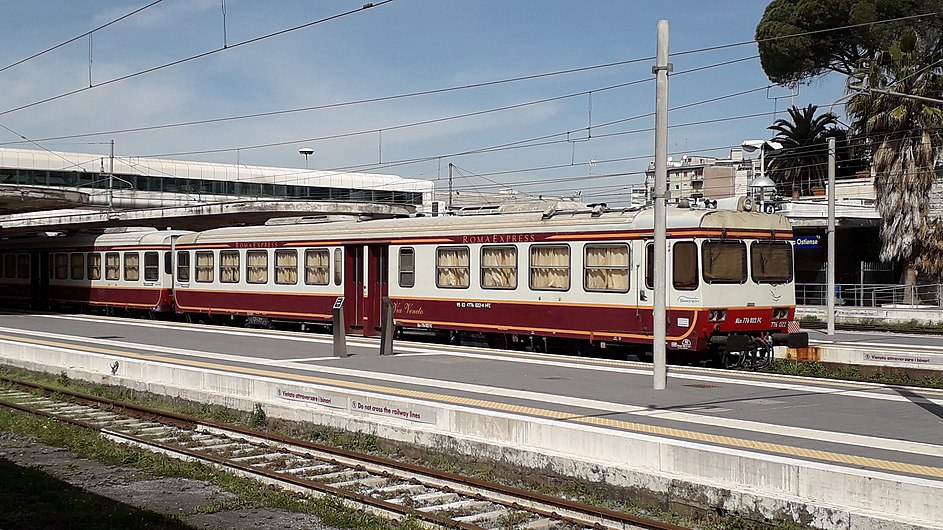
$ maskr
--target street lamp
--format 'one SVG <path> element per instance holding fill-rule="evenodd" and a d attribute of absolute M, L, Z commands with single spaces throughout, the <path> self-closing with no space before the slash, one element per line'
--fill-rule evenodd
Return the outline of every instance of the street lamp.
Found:
<path fill-rule="evenodd" d="M 309 147 L 301 147 L 303 148 L 299 148 L 298 152 L 305 157 L 306 167 L 307 170 L 308 168 L 308 157 L 314 153 L 314 149 Z"/>
<path fill-rule="evenodd" d="M 768 140 L 746 140 L 742 142 L 741 147 L 747 152 L 752 152 L 758 149 L 760 150 L 760 165 L 761 163 L 759 179 L 765 179 L 765 152 L 769 150 L 770 151 L 783 149 L 784 146 L 779 142 Z"/>

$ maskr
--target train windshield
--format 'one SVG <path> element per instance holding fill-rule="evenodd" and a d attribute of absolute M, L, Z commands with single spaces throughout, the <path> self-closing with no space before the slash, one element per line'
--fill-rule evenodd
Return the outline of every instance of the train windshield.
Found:
<path fill-rule="evenodd" d="M 793 256 L 792 245 L 783 241 L 758 241 L 751 244 L 751 264 L 753 280 L 757 283 L 785 283 L 793 280 Z"/>
<path fill-rule="evenodd" d="M 745 283 L 747 278 L 747 257 L 746 246 L 741 240 L 723 240 L 719 241 L 705 241 L 702 246 L 703 279 L 708 283 Z"/>

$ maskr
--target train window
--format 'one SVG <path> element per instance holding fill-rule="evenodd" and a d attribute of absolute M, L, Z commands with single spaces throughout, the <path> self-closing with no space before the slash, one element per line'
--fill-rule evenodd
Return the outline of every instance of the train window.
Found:
<path fill-rule="evenodd" d="M 105 276 L 106 280 L 118 280 L 120 277 L 120 255 L 116 252 L 110 252 L 105 254 L 105 259 L 106 263 L 105 270 Z"/>
<path fill-rule="evenodd" d="M 647 289 L 654 289 L 654 244 L 648 244 L 646 247 L 646 285 Z"/>
<path fill-rule="evenodd" d="M 71 280 L 81 280 L 85 279 L 85 255 L 82 253 L 73 253 L 70 257 L 70 263 L 71 267 L 70 276 Z"/>
<path fill-rule="evenodd" d="M 343 254 L 342 249 L 338 248 L 334 250 L 334 285 L 337 286 L 341 285 L 342 281 L 343 261 Z"/>
<path fill-rule="evenodd" d="M 240 280 L 240 256 L 239 251 L 221 251 L 220 255 L 219 274 L 221 283 L 238 283 Z"/>
<path fill-rule="evenodd" d="M 17 267 L 16 269 L 18 278 L 30 278 L 30 254 L 17 254 Z"/>
<path fill-rule="evenodd" d="M 629 276 L 630 256 L 628 245 L 621 244 L 617 245 L 586 245 L 584 251 L 584 288 L 588 291 L 618 292 L 623 293 L 628 292 L 630 284 Z"/>
<path fill-rule="evenodd" d="M 784 283 L 793 280 L 793 263 L 792 246 L 786 241 L 758 241 L 751 244 L 751 266 L 753 280 L 757 283 Z"/>
<path fill-rule="evenodd" d="M 328 249 L 308 249 L 305 253 L 305 283 L 309 285 L 328 285 L 330 278 L 330 255 Z"/>
<path fill-rule="evenodd" d="M 69 255 L 64 253 L 54 253 L 53 278 L 58 279 L 68 279 L 69 269 Z"/>
<path fill-rule="evenodd" d="M 101 254 L 97 253 L 89 253 L 86 258 L 87 270 L 87 278 L 90 280 L 101 280 Z"/>
<path fill-rule="evenodd" d="M 144 280 L 150 282 L 155 282 L 159 280 L 160 274 L 160 254 L 157 252 L 145 252 L 144 257 Z"/>
<path fill-rule="evenodd" d="M 136 252 L 126 252 L 124 255 L 124 281 L 138 281 L 140 278 L 140 255 Z"/>
<path fill-rule="evenodd" d="M 516 246 L 483 246 L 481 252 L 481 287 L 485 289 L 516 289 L 518 282 L 517 260 L 518 254 Z"/>
<path fill-rule="evenodd" d="M 188 283 L 190 280 L 190 255 L 189 251 L 178 251 L 176 255 L 176 271 L 177 281 L 183 283 Z"/>
<path fill-rule="evenodd" d="M 297 284 L 297 250 L 275 250 L 275 282 L 278 284 Z"/>
<path fill-rule="evenodd" d="M 164 260 L 164 274 L 169 275 L 173 274 L 173 261 L 171 252 L 163 252 Z"/>
<path fill-rule="evenodd" d="M 211 251 L 197 251 L 195 254 L 195 280 L 202 283 L 213 282 L 214 280 L 214 253 Z"/>
<path fill-rule="evenodd" d="M 568 290 L 570 285 L 570 250 L 568 246 L 562 245 L 531 245 L 530 250 L 530 288 L 536 290 Z"/>
<path fill-rule="evenodd" d="M 413 248 L 401 248 L 399 251 L 399 277 L 398 282 L 400 287 L 409 288 L 414 287 L 415 283 L 415 254 Z"/>
<path fill-rule="evenodd" d="M 746 245 L 741 241 L 733 240 L 723 240 L 721 241 L 705 241 L 702 245 L 703 276 L 707 283 L 745 283 L 747 275 Z"/>
<path fill-rule="evenodd" d="M 697 253 L 697 245 L 693 242 L 676 242 L 672 248 L 672 279 L 674 288 L 678 290 L 693 290 L 697 288 L 699 284 Z"/>
<path fill-rule="evenodd" d="M 441 288 L 467 288 L 470 284 L 470 252 L 468 247 L 438 247 L 436 250 L 436 285 Z"/>
<path fill-rule="evenodd" d="M 265 250 L 251 250 L 246 253 L 247 260 L 246 279 L 247 283 L 258 284 L 263 284 L 268 282 L 268 252 Z"/>
<path fill-rule="evenodd" d="M 13 254 L 6 254 L 3 259 L 4 263 L 4 278 L 17 278 L 17 255 Z"/>

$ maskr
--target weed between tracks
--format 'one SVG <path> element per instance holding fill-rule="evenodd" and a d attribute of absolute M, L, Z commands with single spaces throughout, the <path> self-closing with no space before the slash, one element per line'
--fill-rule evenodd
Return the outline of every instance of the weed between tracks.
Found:
<path fill-rule="evenodd" d="M 797 530 L 804 528 L 791 522 L 761 522 L 708 511 L 674 502 L 668 506 L 663 498 L 602 484 L 581 482 L 567 477 L 493 462 L 484 462 L 463 455 L 439 453 L 426 449 L 381 439 L 369 434 L 340 431 L 326 427 L 268 418 L 260 405 L 247 412 L 160 396 L 121 387 L 95 385 L 72 380 L 64 374 L 55 376 L 11 368 L 0 368 L 0 374 L 51 386 L 167 411 L 262 430 L 353 451 L 372 454 L 403 462 L 409 462 L 459 474 L 659 520 L 685 527 L 707 530 L 744 530 L 748 529 Z M 112 443 L 93 433 L 51 420 L 0 410 L 0 430 L 49 445 L 73 450 L 83 456 L 114 466 L 131 466 L 152 475 L 188 478 L 210 482 L 238 496 L 235 500 L 201 506 L 198 510 L 205 513 L 244 508 L 272 508 L 314 514 L 330 525 L 343 528 L 371 530 L 413 530 L 421 527 L 414 521 L 390 522 L 353 511 L 330 497 L 304 502 L 291 494 L 272 490 L 257 483 L 195 463 L 189 463 Z M 506 529 L 512 529 L 521 522 L 510 516 L 503 524 Z"/>
<path fill-rule="evenodd" d="M 763 372 L 791 375 L 835 379 L 850 381 L 856 381 L 895 385 L 931 388 L 943 388 L 943 377 L 935 376 L 914 377 L 911 370 L 897 371 L 890 369 L 882 371 L 880 367 L 865 367 L 838 365 L 818 362 L 787 360 L 777 360 Z"/>

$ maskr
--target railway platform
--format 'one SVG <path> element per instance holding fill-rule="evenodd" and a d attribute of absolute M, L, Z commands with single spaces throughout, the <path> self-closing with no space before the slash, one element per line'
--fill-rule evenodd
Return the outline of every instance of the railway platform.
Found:
<path fill-rule="evenodd" d="M 395 341 L 392 355 L 380 356 L 377 340 L 347 337 L 349 357 L 335 357 L 330 336 L 77 315 L 0 313 L 0 356 L 4 364 L 248 410 L 260 404 L 268 415 L 362 431 L 443 451 L 453 451 L 654 493 L 670 501 L 762 518 L 794 520 L 824 529 L 943 529 L 943 391 L 670 365 L 667 391 L 653 391 L 650 364 Z M 939 339 L 896 337 L 901 347 L 943 356 Z M 888 351 L 885 337 L 841 334 L 834 341 Z"/>

